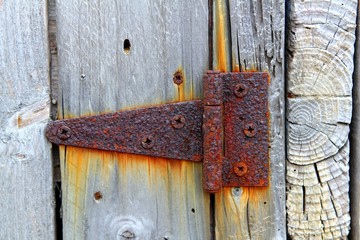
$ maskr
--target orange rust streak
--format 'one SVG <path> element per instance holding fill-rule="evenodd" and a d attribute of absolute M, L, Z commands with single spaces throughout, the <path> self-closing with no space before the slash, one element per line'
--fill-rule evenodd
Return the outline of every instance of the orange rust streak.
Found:
<path fill-rule="evenodd" d="M 226 9 L 224 5 L 222 0 L 217 0 L 216 3 L 215 20 L 216 18 L 216 40 L 217 46 L 216 44 L 217 60 L 217 65 L 218 66 L 214 67 L 222 72 L 230 71 L 227 68 L 227 59 L 228 51 L 227 53 L 226 31 L 225 10 L 223 9 Z"/>

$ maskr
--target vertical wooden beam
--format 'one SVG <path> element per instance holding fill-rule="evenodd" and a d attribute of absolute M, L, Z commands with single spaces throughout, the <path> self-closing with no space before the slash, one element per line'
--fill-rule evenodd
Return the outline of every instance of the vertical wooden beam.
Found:
<path fill-rule="evenodd" d="M 333 239 L 346 238 L 349 232 L 350 221 L 349 208 L 349 149 L 348 136 L 351 117 L 352 101 L 351 97 L 356 17 L 357 1 L 353 0 L 345 1 L 336 0 L 320 1 L 291 0 L 289 7 L 289 21 L 287 53 L 288 62 L 287 93 L 288 106 L 287 121 L 288 125 L 287 158 L 287 199 L 288 233 L 292 239 Z"/>
<path fill-rule="evenodd" d="M 214 9 L 215 13 L 214 49 L 214 68 L 223 71 L 265 71 L 270 73 L 269 103 L 270 107 L 270 160 L 271 174 L 269 187 L 258 187 L 226 188 L 220 193 L 215 196 L 216 239 L 286 239 L 285 204 L 285 142 L 284 72 L 284 64 L 283 60 L 284 46 L 285 10 L 284 2 L 267 0 L 263 1 L 233 0 L 216 0 Z"/>
<path fill-rule="evenodd" d="M 360 6 L 358 3 L 357 20 L 356 40 L 355 49 L 354 67 L 353 90 L 352 92 L 353 96 L 353 112 L 351 125 L 350 130 L 350 147 L 351 151 L 350 160 L 350 198 L 351 208 L 350 206 L 351 214 L 351 228 L 350 235 L 351 239 L 360 239 L 360 146 L 360 80 L 360 31 L 359 27 L 360 21 Z"/>
<path fill-rule="evenodd" d="M 59 77 L 61 81 L 60 111 L 65 118 L 89 115 L 163 103 L 201 98 L 202 89 L 202 76 L 208 67 L 208 6 L 206 0 L 196 1 L 155 1 L 151 0 L 131 1 L 91 1 L 71 0 L 69 1 L 57 1 L 57 9 L 59 69 Z M 198 163 L 99 151 L 71 147 L 61 148 L 62 168 L 64 239 L 97 238 L 95 239 L 210 239 L 210 206 L 209 195 L 203 192 L 201 178 L 202 166 Z M 173 84 L 173 75 L 179 71 L 183 76 L 183 83 L 179 85 Z"/>
<path fill-rule="evenodd" d="M 49 92 L 49 56 L 47 26 L 47 3 L 43 0 L 31 2 L 15 0 L 13 1 L 0 1 L 0 79 L 1 83 L 0 92 L 0 189 L 0 239 L 54 239 L 54 224 L 52 167 L 51 152 L 51 146 L 47 141 L 44 134 L 44 130 L 49 118 L 50 109 Z"/>

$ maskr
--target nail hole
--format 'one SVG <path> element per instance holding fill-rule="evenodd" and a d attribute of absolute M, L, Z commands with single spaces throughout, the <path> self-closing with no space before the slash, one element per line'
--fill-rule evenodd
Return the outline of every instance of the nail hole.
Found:
<path fill-rule="evenodd" d="M 192 213 L 195 213 L 195 209 L 193 208 L 191 209 Z"/>
<path fill-rule="evenodd" d="M 264 202 L 264 204 L 267 204 L 267 202 Z"/>
<path fill-rule="evenodd" d="M 124 42 L 123 46 L 123 50 L 125 54 L 129 54 L 131 49 L 131 44 L 129 40 L 130 39 L 125 39 Z"/>
<path fill-rule="evenodd" d="M 97 201 L 101 200 L 102 198 L 103 197 L 101 192 L 99 191 L 98 191 L 94 193 L 94 199 Z"/>

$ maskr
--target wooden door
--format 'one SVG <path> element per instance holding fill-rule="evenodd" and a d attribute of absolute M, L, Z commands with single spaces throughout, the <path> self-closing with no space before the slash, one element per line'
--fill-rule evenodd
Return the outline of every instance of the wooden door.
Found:
<path fill-rule="evenodd" d="M 357 145 L 359 137 L 359 94 L 355 90 L 352 94 L 353 72 L 355 68 L 354 85 L 358 91 L 359 68 L 354 59 L 358 61 L 359 51 L 354 46 L 358 2 L 354 0 L 292 0 L 288 1 L 266 0 L 176 0 L 98 1 L 92 0 L 0 1 L 0 77 L 2 84 L 0 91 L 0 171 L 0 239 L 141 239 L 257 239 L 346 239 L 352 223 L 352 239 L 359 239 L 359 153 Z M 51 118 L 66 119 L 202 98 L 202 76 L 207 69 L 217 69 L 221 71 L 264 71 L 269 73 L 270 142 L 269 146 L 270 166 L 270 183 L 268 187 L 223 188 L 218 194 L 208 194 L 202 190 L 202 165 L 198 163 L 62 146 L 52 148 L 44 135 L 45 125 Z M 60 181 L 56 169 L 58 163 L 61 169 L 61 204 L 57 203 L 53 189 L 53 181 Z M 182 74 L 184 81 L 179 86 L 173 82 L 173 74 Z M 349 173 L 350 165 L 352 181 L 349 199 Z M 352 137 L 350 144 L 347 138 L 350 130 Z"/>
<path fill-rule="evenodd" d="M 262 10 L 245 1 L 240 3 L 217 1 L 208 5 L 208 1 L 161 1 L 113 2 L 75 1 L 58 1 L 56 5 L 60 87 L 59 118 L 67 118 L 91 115 L 165 103 L 201 98 L 202 76 L 207 69 L 212 68 L 224 71 L 268 71 L 271 76 L 270 96 L 271 120 L 271 159 L 277 159 L 271 165 L 272 174 L 270 187 L 258 188 L 225 188 L 221 193 L 211 196 L 203 191 L 201 184 L 201 164 L 181 161 L 68 147 L 61 147 L 63 215 L 64 238 L 110 238 L 131 236 L 140 239 L 210 239 L 212 235 L 220 239 L 231 239 L 250 238 L 259 239 L 280 238 L 285 237 L 284 118 L 283 110 L 284 96 L 283 60 L 281 55 L 284 31 L 284 5 L 280 4 L 273 11 L 267 3 Z M 173 84 L 173 75 L 181 71 L 185 81 L 180 85 Z M 251 30 L 255 27 L 263 30 L 258 33 Z M 270 25 L 270 19 L 276 20 L 277 25 Z M 278 36 L 272 39 L 265 31 Z M 255 17 L 248 15 L 254 10 Z M 270 50 L 274 54 L 268 57 Z"/>
<path fill-rule="evenodd" d="M 85 116 L 174 102 L 201 98 L 202 84 L 202 75 L 208 68 L 208 9 L 206 0 L 194 1 L 106 1 L 56 1 L 58 57 L 60 85 L 59 118 L 67 118 Z M 201 173 L 202 169 L 201 164 L 190 162 L 69 147 L 61 147 L 63 220 L 63 239 L 210 239 L 210 197 L 202 190 Z M 179 71 L 184 79 L 182 84 L 178 86 L 173 81 L 173 75 Z"/>

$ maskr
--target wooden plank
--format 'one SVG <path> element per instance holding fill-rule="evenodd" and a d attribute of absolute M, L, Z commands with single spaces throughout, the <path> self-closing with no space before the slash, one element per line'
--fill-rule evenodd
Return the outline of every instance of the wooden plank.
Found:
<path fill-rule="evenodd" d="M 288 123 L 287 160 L 287 205 L 288 233 L 292 239 L 345 239 L 349 232 L 350 221 L 349 208 L 349 146 L 348 141 L 349 125 L 351 118 L 352 99 L 351 97 L 354 47 L 355 36 L 357 0 L 342 1 L 338 0 L 326 1 L 312 1 L 292 0 L 290 5 L 287 54 L 288 60 L 288 108 L 287 119 Z"/>
<path fill-rule="evenodd" d="M 271 174 L 269 187 L 257 187 L 227 188 L 215 196 L 216 239 L 286 239 L 285 206 L 285 154 L 284 131 L 285 127 L 284 100 L 284 63 L 283 59 L 284 45 L 284 25 L 285 15 L 284 2 L 278 1 L 251 1 L 243 0 L 237 1 L 233 0 L 229 1 L 217 0 L 214 7 L 215 14 L 214 43 L 214 68 L 223 71 L 265 71 L 270 73 L 269 103 L 270 107 L 270 160 Z"/>
<path fill-rule="evenodd" d="M 16 0 L 12 1 L 0 1 L 0 78 L 1 82 L 0 93 L 0 127 L 1 133 L 0 140 L 0 220 L 1 224 L 0 231 L 0 239 L 54 239 L 54 215 L 51 146 L 45 138 L 44 130 L 49 118 L 50 107 L 49 94 L 49 68 L 46 1 L 40 1 L 30 2 Z"/>
<path fill-rule="evenodd" d="M 350 130 L 350 160 L 350 178 L 351 176 L 350 185 L 350 196 L 351 224 L 350 239 L 360 239 L 360 147 L 359 149 L 360 143 L 360 41 L 360 28 L 359 30 L 360 16 L 359 14 L 360 10 L 360 5 L 358 4 L 357 26 L 356 35 L 355 53 L 354 66 L 353 91 L 352 90 L 353 98 L 353 112 L 351 125 Z"/>
<path fill-rule="evenodd" d="M 65 118 L 89 115 L 169 102 L 201 98 L 202 75 L 208 67 L 207 1 L 152 1 L 148 0 L 134 1 L 109 1 L 105 4 L 99 1 L 65 1 L 57 0 L 57 9 L 59 69 L 60 89 L 61 89 L 59 115 Z M 209 195 L 203 192 L 201 178 L 202 164 L 182 161 L 90 150 L 71 147 L 61 147 L 63 199 L 63 209 L 64 239 L 80 239 L 87 238 L 108 239 L 210 239 L 210 204 Z M 178 86 L 173 83 L 173 76 L 178 70 L 184 75 L 184 83 Z M 127 38 L 132 47 L 124 49 L 124 43 Z"/>

